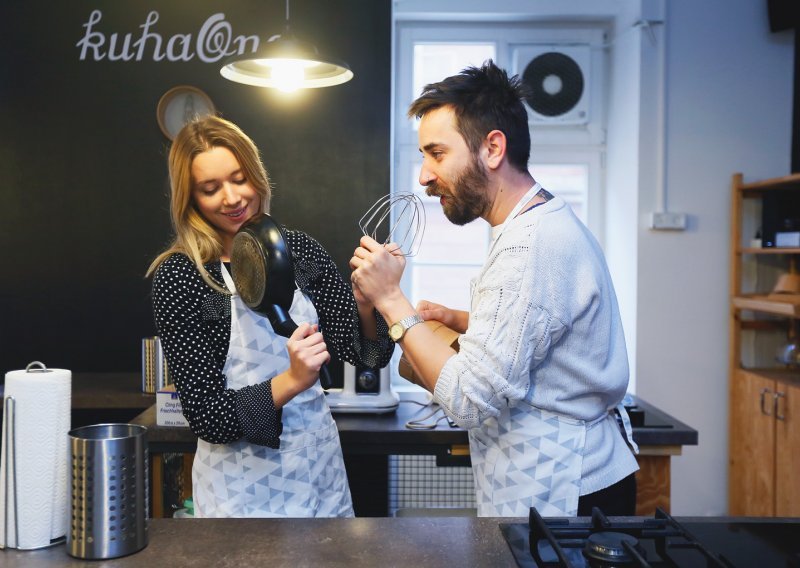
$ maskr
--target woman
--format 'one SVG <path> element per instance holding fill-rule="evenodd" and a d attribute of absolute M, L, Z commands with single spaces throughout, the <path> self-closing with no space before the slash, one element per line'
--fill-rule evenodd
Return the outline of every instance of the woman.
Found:
<path fill-rule="evenodd" d="M 394 348 L 386 332 L 386 323 L 362 297 L 357 300 L 336 269 L 333 260 L 317 242 L 302 232 L 286 230 L 298 285 L 289 315 L 300 325 L 288 340 L 274 333 L 268 319 L 250 310 L 235 292 L 229 266 L 234 234 L 254 215 L 269 212 L 271 188 L 255 143 L 234 124 L 218 117 L 205 117 L 188 123 L 177 135 L 170 151 L 171 215 L 176 237 L 170 247 L 154 260 L 147 273 L 153 276 L 153 301 L 156 324 L 187 421 L 199 439 L 192 472 L 195 515 L 199 517 L 317 517 L 354 516 L 336 427 L 318 381 L 319 368 L 329 360 L 328 346 L 334 355 L 353 364 L 379 367 L 386 366 Z M 318 318 L 325 335 L 319 333 Z"/>

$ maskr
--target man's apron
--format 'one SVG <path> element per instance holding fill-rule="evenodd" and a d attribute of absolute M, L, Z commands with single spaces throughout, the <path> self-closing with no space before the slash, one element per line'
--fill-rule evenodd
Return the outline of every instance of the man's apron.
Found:
<path fill-rule="evenodd" d="M 557 415 L 521 402 L 517 406 L 503 408 L 499 417 L 487 419 L 480 427 L 469 430 L 470 452 L 476 489 L 476 502 L 479 516 L 505 516 L 524 517 L 528 515 L 531 507 L 536 507 L 542 516 L 573 516 L 577 514 L 586 430 L 584 422 Z"/>
<path fill-rule="evenodd" d="M 193 466 L 193 498 L 196 517 L 353 517 L 354 513 L 337 429 L 321 387 L 318 382 L 288 402 L 282 409 L 283 432 L 280 437 L 280 449 L 274 449 L 240 440 L 229 444 L 213 444 L 199 439 Z M 249 309 L 235 292 L 235 285 L 223 264 L 222 271 L 226 285 L 232 292 L 230 345 L 223 371 L 227 379 L 227 389 L 238 389 L 259 383 L 284 371 L 290 366 L 286 347 L 287 339 L 275 334 L 268 319 Z M 296 322 L 318 323 L 318 317 L 312 302 L 296 289 L 289 313 Z"/>
<path fill-rule="evenodd" d="M 470 452 L 476 491 L 477 512 L 479 516 L 502 517 L 528 517 L 531 507 L 535 507 L 542 516 L 577 516 L 585 442 L 587 430 L 614 416 L 608 413 L 591 422 L 570 418 L 537 408 L 522 400 L 513 407 L 504 407 L 498 417 L 488 419 L 479 427 L 469 430 Z M 503 224 L 493 229 L 493 247 L 511 219 L 517 215 L 522 207 L 542 188 L 537 182 L 512 210 Z M 616 410 L 620 412 L 629 439 L 632 444 L 632 430 L 624 407 L 620 404 Z M 471 280 L 471 294 L 474 304 L 474 293 L 478 276 Z"/>

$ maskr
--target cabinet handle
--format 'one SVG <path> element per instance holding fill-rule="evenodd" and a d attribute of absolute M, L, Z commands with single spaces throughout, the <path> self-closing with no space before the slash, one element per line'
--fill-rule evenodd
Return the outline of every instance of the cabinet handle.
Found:
<path fill-rule="evenodd" d="M 765 394 L 773 392 L 767 388 L 762 388 L 760 395 L 760 407 L 762 414 L 768 416 L 773 416 L 767 409 L 765 402 Z"/>
<path fill-rule="evenodd" d="M 780 399 L 785 397 L 785 394 L 782 392 L 774 392 L 774 413 L 777 420 L 785 421 L 786 418 L 785 415 L 780 413 Z"/>

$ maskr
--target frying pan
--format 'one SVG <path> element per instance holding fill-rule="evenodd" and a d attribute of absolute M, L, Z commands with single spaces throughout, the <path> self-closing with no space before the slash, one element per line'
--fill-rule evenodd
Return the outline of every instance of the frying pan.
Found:
<path fill-rule="evenodd" d="M 248 307 L 268 318 L 275 332 L 280 335 L 288 338 L 298 327 L 289 314 L 296 286 L 292 255 L 284 232 L 269 214 L 261 214 L 254 217 L 242 226 L 234 237 L 231 258 L 232 277 L 237 291 L 244 302 Z M 320 378 L 321 386 L 326 389 L 331 388 L 332 382 L 327 368 L 324 364 L 320 370 Z"/>

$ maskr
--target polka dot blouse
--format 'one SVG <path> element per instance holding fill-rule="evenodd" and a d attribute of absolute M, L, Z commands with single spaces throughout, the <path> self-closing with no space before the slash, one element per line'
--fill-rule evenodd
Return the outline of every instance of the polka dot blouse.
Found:
<path fill-rule="evenodd" d="M 252 443 L 277 449 L 282 428 L 280 412 L 273 403 L 270 377 L 265 377 L 263 382 L 236 390 L 227 388 L 223 369 L 229 345 L 231 329 L 231 297 L 209 288 L 191 260 L 183 254 L 173 254 L 158 267 L 153 280 L 153 303 L 156 327 L 165 351 L 168 365 L 179 395 L 184 415 L 197 436 L 210 443 L 229 443 L 243 438 Z M 296 283 L 315 305 L 326 343 L 332 356 L 352 364 L 379 368 L 388 364 L 395 344 L 388 338 L 388 325 L 376 311 L 378 340 L 373 342 L 361 336 L 357 306 L 349 283 L 343 279 L 332 259 L 319 243 L 303 232 L 286 230 L 286 236 L 293 257 Z M 205 268 L 216 281 L 223 282 L 219 261 L 206 264 Z"/>

